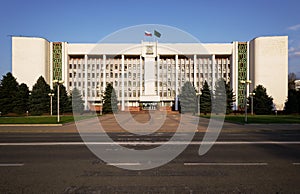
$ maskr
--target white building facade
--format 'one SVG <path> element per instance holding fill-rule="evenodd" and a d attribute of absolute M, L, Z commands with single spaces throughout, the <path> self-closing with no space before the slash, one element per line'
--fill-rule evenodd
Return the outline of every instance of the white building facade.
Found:
<path fill-rule="evenodd" d="M 221 78 L 225 79 L 231 86 L 236 96 L 236 100 L 234 104 L 234 110 L 243 109 L 245 96 L 244 92 L 245 86 L 241 81 L 252 80 L 250 86 L 247 90 L 247 97 L 254 87 L 260 84 L 267 88 L 267 93 L 274 98 L 274 107 L 278 110 L 283 110 L 288 88 L 288 36 L 272 36 L 270 37 L 260 37 L 248 42 L 238 42 L 218 44 L 174 43 L 142 42 L 138 44 L 78 44 L 63 42 L 50 42 L 42 38 L 30 37 L 12 37 L 12 72 L 19 82 L 26 83 L 31 89 L 39 76 L 43 76 L 48 83 L 53 87 L 53 80 L 63 80 L 67 91 L 71 91 L 75 87 L 80 90 L 85 103 L 85 109 L 97 109 L 101 104 L 103 94 L 108 83 L 112 84 L 116 92 L 119 102 L 120 110 L 124 111 L 128 110 L 155 109 L 161 108 L 168 109 L 173 105 L 177 108 L 177 98 L 184 83 L 189 81 L 199 93 L 205 80 L 214 90 L 214 83 Z"/>

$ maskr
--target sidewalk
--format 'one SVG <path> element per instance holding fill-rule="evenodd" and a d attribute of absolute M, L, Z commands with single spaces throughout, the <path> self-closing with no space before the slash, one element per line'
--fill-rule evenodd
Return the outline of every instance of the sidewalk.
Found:
<path fill-rule="evenodd" d="M 0 133 L 10 133 L 14 132 L 25 133 L 78 133 L 77 127 L 80 127 L 80 132 L 89 133 L 101 133 L 106 132 L 110 133 L 131 132 L 131 133 L 138 132 L 145 132 L 149 133 L 158 132 L 165 132 L 172 133 L 177 131 L 181 118 L 181 114 L 174 114 L 162 115 L 156 114 L 154 115 L 155 119 L 153 121 L 149 121 L 151 115 L 147 114 L 136 114 L 132 113 L 133 120 L 121 118 L 117 120 L 113 114 L 109 114 L 89 119 L 81 120 L 75 123 L 69 123 L 62 125 L 42 125 L 38 126 L 34 125 L 18 125 L 8 126 L 0 125 Z M 221 133 L 224 133 L 265 132 L 273 132 L 296 131 L 300 131 L 300 125 L 290 124 L 292 125 L 282 124 L 278 124 L 274 125 L 268 124 L 242 125 L 224 122 Z M 192 125 L 185 123 L 184 128 L 181 132 L 206 132 L 210 119 L 200 118 L 197 129 Z M 121 116 L 125 113 L 120 113 L 116 116 Z M 100 128 L 100 124 L 103 129 L 102 131 Z M 118 124 L 121 123 L 122 127 Z M 138 125 L 134 122 L 138 122 Z M 146 124 L 150 122 L 150 125 Z"/>

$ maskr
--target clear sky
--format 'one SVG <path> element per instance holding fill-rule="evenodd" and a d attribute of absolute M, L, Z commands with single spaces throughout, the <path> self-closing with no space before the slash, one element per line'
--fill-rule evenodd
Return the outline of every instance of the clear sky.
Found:
<path fill-rule="evenodd" d="M 142 24 L 160 24 L 173 26 L 188 32 L 197 38 L 202 42 L 217 42 L 248 41 L 258 36 L 273 35 L 289 35 L 289 72 L 295 72 L 300 79 L 300 0 L 294 0 L 188 0 L 183 1 L 179 0 L 119 0 L 121 1 L 109 0 L 104 1 L 98 0 L 25 0 L 0 0 L 0 74 L 2 75 L 11 70 L 11 39 L 9 35 L 16 35 L 44 37 L 50 41 L 61 41 L 81 43 L 94 43 L 115 31 L 130 26 Z"/>

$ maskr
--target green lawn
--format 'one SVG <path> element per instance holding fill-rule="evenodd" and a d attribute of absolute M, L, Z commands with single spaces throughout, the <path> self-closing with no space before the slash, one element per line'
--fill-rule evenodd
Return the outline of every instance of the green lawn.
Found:
<path fill-rule="evenodd" d="M 57 117 L 55 116 L 30 116 L 26 117 L 0 117 L 0 124 L 57 124 Z M 71 114 L 70 116 L 61 116 L 60 119 L 60 124 L 71 122 L 75 121 L 74 120 L 74 118 Z M 80 120 L 90 118 L 94 116 L 88 115 L 86 116 L 80 116 L 78 119 Z"/>
<path fill-rule="evenodd" d="M 254 123 L 261 124 L 285 124 L 300 124 L 300 115 L 277 115 L 279 116 L 273 115 L 248 115 L 248 124 L 256 124 Z M 243 115 L 226 115 L 225 120 L 225 121 L 244 124 L 245 122 L 245 116 Z M 201 115 L 201 117 L 208 118 L 210 118 L 210 115 Z M 213 115 L 213 117 L 218 117 L 217 115 Z"/>

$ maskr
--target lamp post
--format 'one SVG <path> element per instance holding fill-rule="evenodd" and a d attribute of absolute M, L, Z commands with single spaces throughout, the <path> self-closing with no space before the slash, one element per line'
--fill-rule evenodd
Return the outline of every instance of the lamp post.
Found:
<path fill-rule="evenodd" d="M 197 113 L 199 117 L 200 115 L 200 93 L 196 93 L 197 103 Z"/>
<path fill-rule="evenodd" d="M 103 98 L 103 94 L 100 93 L 100 114 L 102 117 L 103 109 L 103 101 L 102 103 Z"/>
<path fill-rule="evenodd" d="M 50 93 L 48 94 L 50 97 L 50 113 L 51 117 L 53 114 L 52 101 L 53 103 L 52 98 L 54 95 L 54 93 Z"/>
<path fill-rule="evenodd" d="M 99 111 L 100 112 L 100 116 L 101 116 L 103 112 L 102 113 L 103 109 L 103 105 L 102 101 L 103 99 L 103 95 L 104 91 L 101 91 L 101 87 L 99 84 L 97 87 L 97 90 L 100 90 L 98 92 L 100 103 L 99 102 L 100 106 Z"/>
<path fill-rule="evenodd" d="M 253 98 L 255 94 L 253 91 L 251 94 L 250 92 L 251 102 L 251 114 L 253 117 L 254 112 L 253 114 Z"/>
<path fill-rule="evenodd" d="M 247 119 L 248 121 L 247 116 L 247 93 L 248 85 L 251 84 L 251 80 L 241 80 L 240 83 L 245 85 L 244 90 L 244 97 L 245 97 L 244 101 L 245 115 L 245 123 L 247 123 Z"/>
<path fill-rule="evenodd" d="M 59 85 L 64 83 L 64 81 L 62 80 L 53 80 L 53 83 L 56 83 L 58 87 L 57 88 L 57 122 L 59 123 L 60 122 L 59 107 Z"/>

